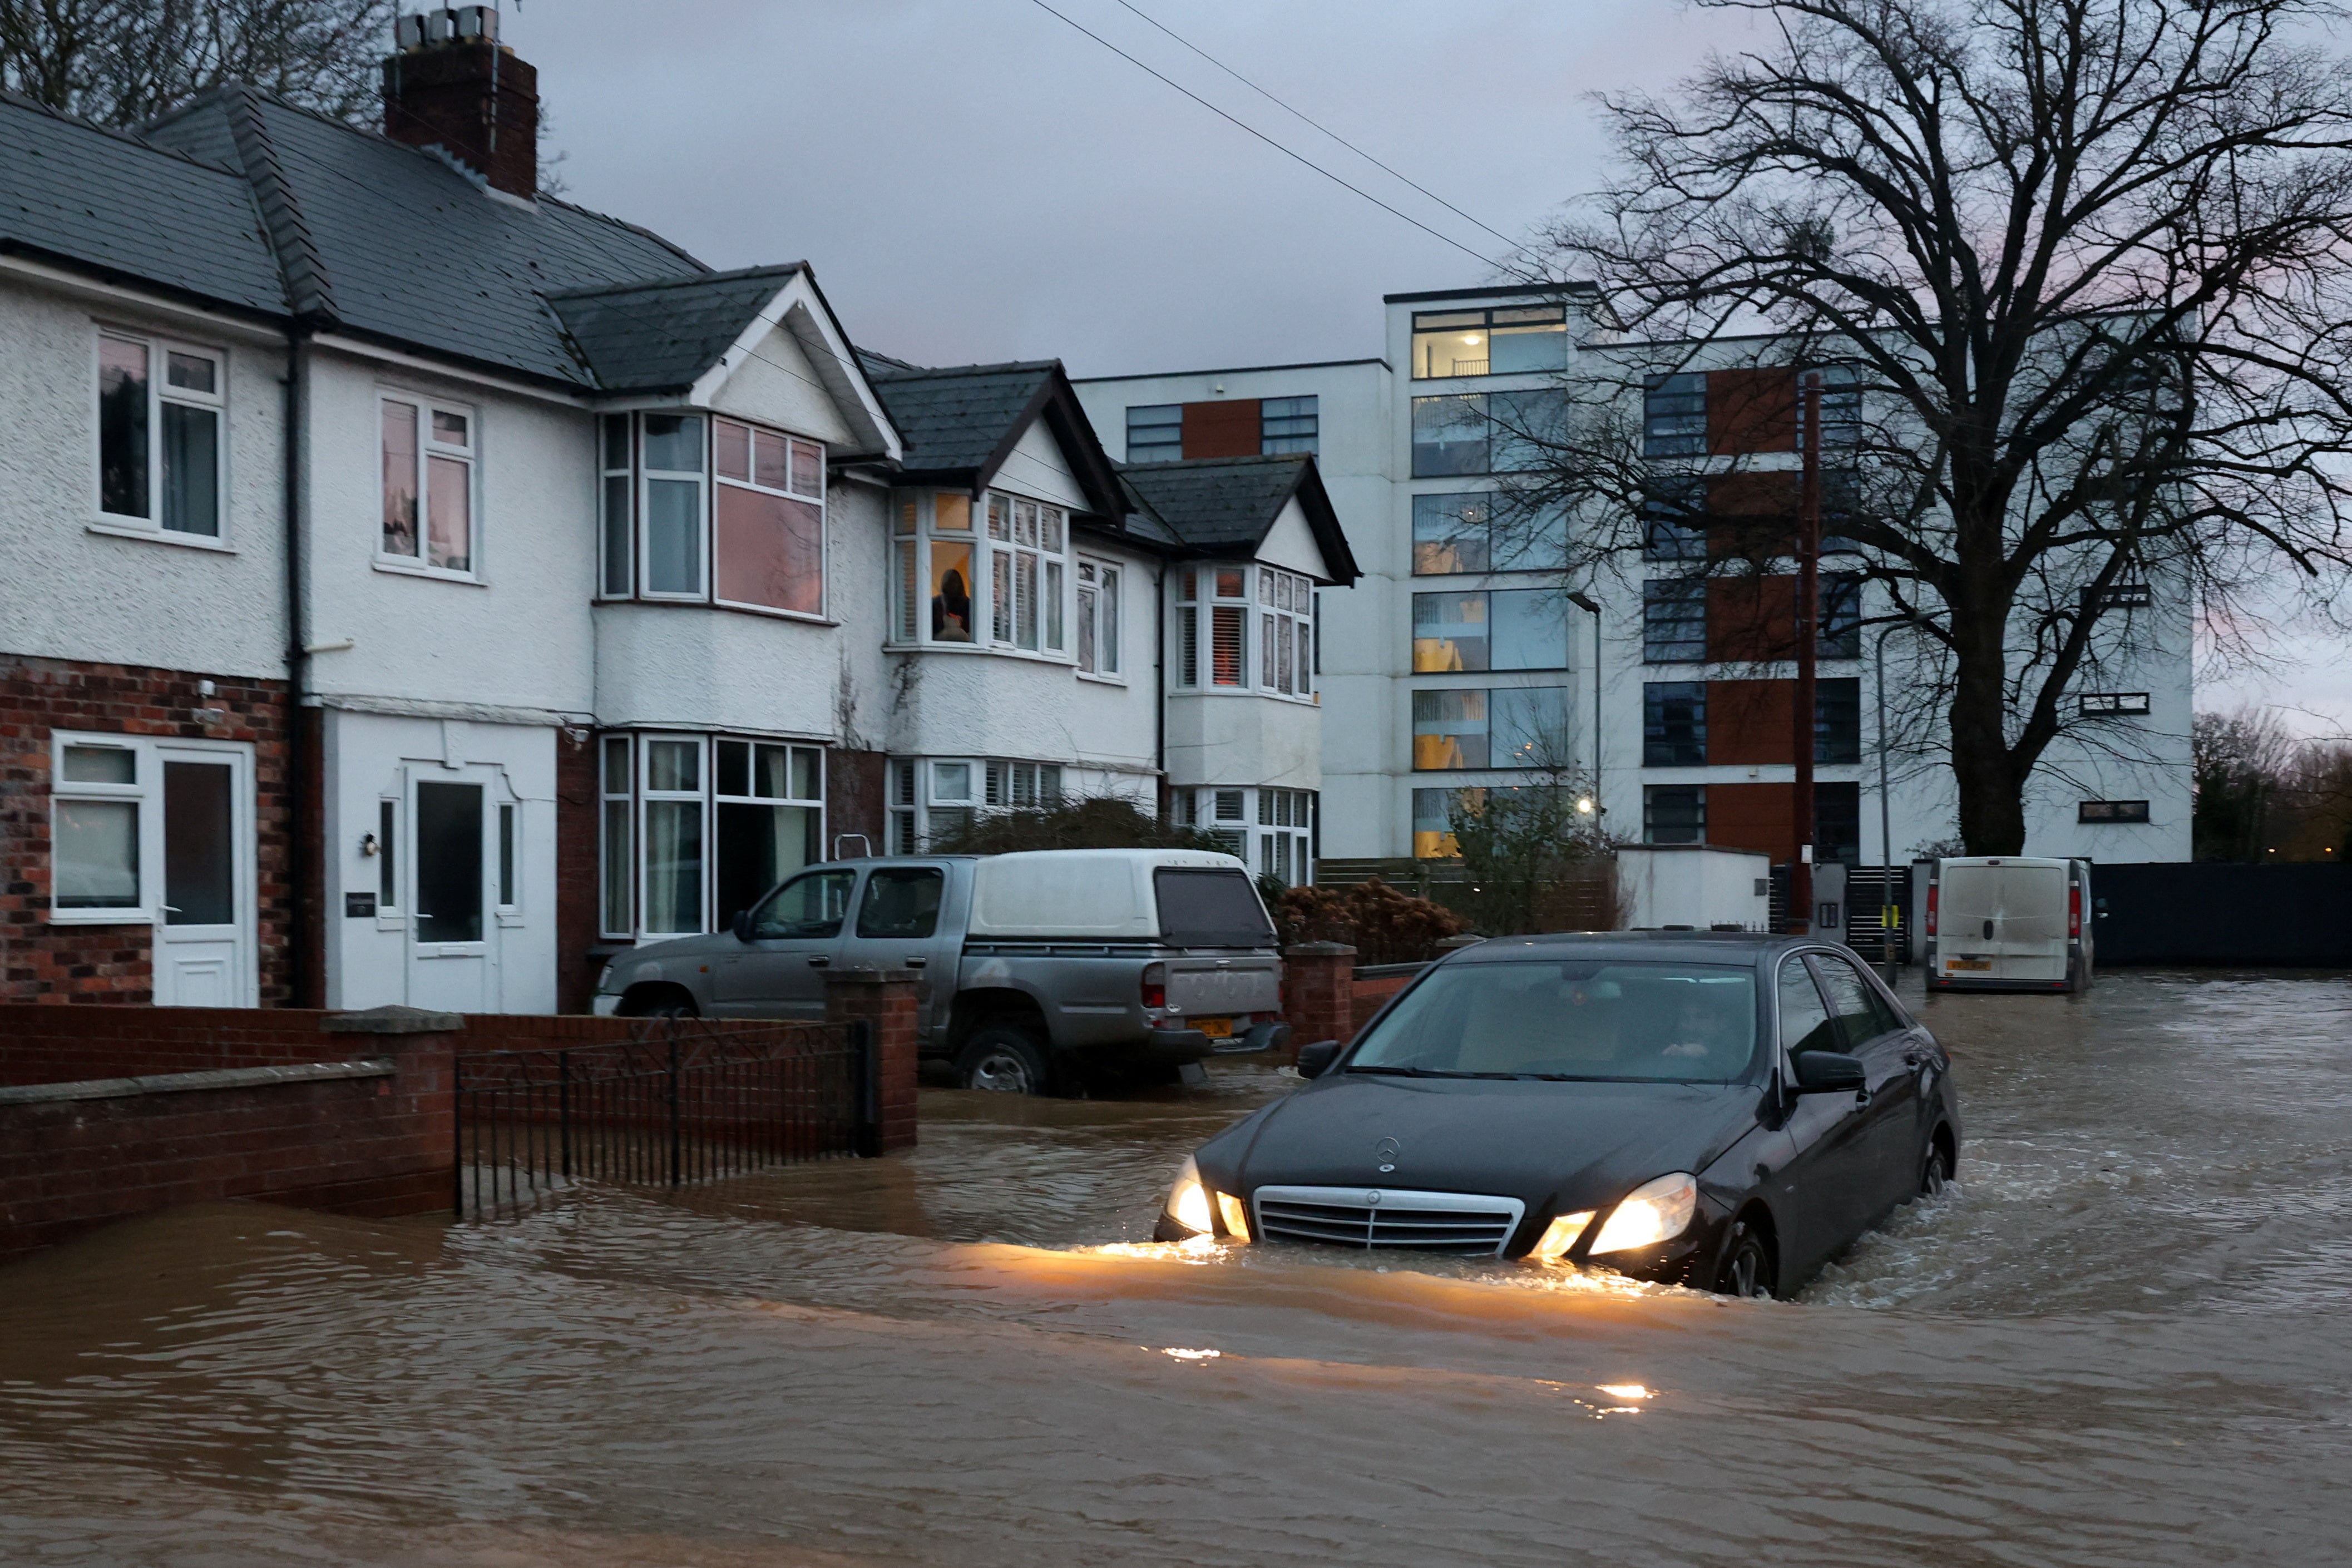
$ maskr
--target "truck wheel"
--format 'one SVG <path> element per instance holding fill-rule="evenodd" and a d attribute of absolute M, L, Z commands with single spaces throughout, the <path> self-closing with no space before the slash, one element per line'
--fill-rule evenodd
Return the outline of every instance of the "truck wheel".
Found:
<path fill-rule="evenodd" d="M 957 1081 L 967 1089 L 1037 1095 L 1048 1093 L 1049 1073 L 1045 1054 L 1028 1031 L 1016 1026 L 999 1024 L 982 1028 L 971 1036 L 956 1060 Z"/>

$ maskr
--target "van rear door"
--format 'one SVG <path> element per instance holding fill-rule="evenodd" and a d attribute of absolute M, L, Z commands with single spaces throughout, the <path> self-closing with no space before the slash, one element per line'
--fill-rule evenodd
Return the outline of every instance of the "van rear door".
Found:
<path fill-rule="evenodd" d="M 1943 977 L 2053 983 L 2066 979 L 2068 933 L 2067 872 L 2060 865 L 1946 863 L 1940 876 L 1937 954 Z"/>

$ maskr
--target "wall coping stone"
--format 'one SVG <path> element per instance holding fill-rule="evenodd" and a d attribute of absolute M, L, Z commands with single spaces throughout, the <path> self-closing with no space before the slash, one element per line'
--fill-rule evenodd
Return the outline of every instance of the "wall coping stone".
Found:
<path fill-rule="evenodd" d="M 465 1028 L 462 1015 L 398 1005 L 386 1005 L 362 1010 L 328 1014 L 320 1022 L 321 1032 L 390 1035 L 457 1032 Z"/>
<path fill-rule="evenodd" d="M 395 1076 L 397 1066 L 388 1060 L 375 1059 L 266 1067 L 217 1070 L 56 1083 L 0 1087 L 0 1105 L 69 1102 L 205 1091 L 233 1090 L 292 1083 Z"/>
<path fill-rule="evenodd" d="M 1410 962 L 1406 963 L 1357 967 L 1354 971 L 1356 978 L 1368 979 L 1416 975 L 1431 966 L 1425 962 Z"/>

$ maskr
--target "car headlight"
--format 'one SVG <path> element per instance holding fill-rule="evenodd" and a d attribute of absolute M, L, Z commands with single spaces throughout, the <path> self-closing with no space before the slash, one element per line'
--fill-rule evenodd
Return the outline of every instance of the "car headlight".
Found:
<path fill-rule="evenodd" d="M 1564 1257 L 1594 1218 L 1594 1211 L 1588 1210 L 1555 1217 L 1529 1255 L 1540 1261 L 1556 1262 Z"/>
<path fill-rule="evenodd" d="M 1170 1192 L 1164 1207 L 1166 1214 L 1185 1228 L 1201 1235 L 1210 1234 L 1214 1227 L 1211 1197 L 1200 1178 L 1195 1160 L 1188 1155 Z"/>
<path fill-rule="evenodd" d="M 1636 1249 L 1668 1240 L 1684 1233 L 1696 1213 L 1697 1189 L 1695 1177 L 1687 1173 L 1671 1173 L 1642 1185 L 1618 1203 L 1590 1251 L 1594 1255 Z"/>

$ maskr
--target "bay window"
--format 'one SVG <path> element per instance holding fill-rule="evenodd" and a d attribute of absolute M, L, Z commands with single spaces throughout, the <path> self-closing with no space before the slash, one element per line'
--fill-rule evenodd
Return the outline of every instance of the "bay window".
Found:
<path fill-rule="evenodd" d="M 971 646 L 1066 658 L 1070 654 L 1071 570 L 1067 511 L 1055 506 L 999 492 L 987 492 L 977 504 L 968 494 L 944 491 L 901 493 L 893 503 L 890 637 L 898 643 Z"/>
<path fill-rule="evenodd" d="M 1121 568 L 1110 563 L 1082 559 L 1077 564 L 1076 613 L 1076 659 L 1081 673 L 1116 678 L 1121 672 Z"/>
<path fill-rule="evenodd" d="M 1211 566 L 1181 570 L 1176 576 L 1178 683 L 1181 687 L 1255 691 L 1298 698 L 1312 698 L 1316 666 L 1315 594 L 1312 580 L 1277 568 Z"/>
<path fill-rule="evenodd" d="M 765 612 L 814 617 L 824 614 L 826 478 L 824 449 L 819 442 L 727 418 L 683 413 L 604 415 L 599 434 L 602 596 L 710 603 Z"/>
<path fill-rule="evenodd" d="M 1315 792 L 1266 787 L 1186 787 L 1171 793 L 1171 813 L 1178 824 L 1198 830 L 1220 841 L 1225 851 L 1244 860 L 1255 873 L 1276 877 L 1288 886 L 1306 885 L 1313 881 L 1316 799 Z"/>
<path fill-rule="evenodd" d="M 820 747 L 719 736 L 608 736 L 602 743 L 603 931 L 609 936 L 690 935 L 719 929 L 791 873 L 823 858 L 824 759 Z"/>
<path fill-rule="evenodd" d="M 1261 688 L 1287 695 L 1307 695 L 1312 694 L 1311 580 L 1301 575 L 1269 567 L 1258 567 L 1260 683 Z"/>
<path fill-rule="evenodd" d="M 470 577 L 475 570 L 476 415 L 471 409 L 396 392 L 379 396 L 382 519 L 378 563 L 451 576 Z"/>
<path fill-rule="evenodd" d="M 107 523 L 215 540 L 222 533 L 225 427 L 226 356 L 217 350 L 103 330 L 98 335 L 98 497 L 100 517 Z"/>

